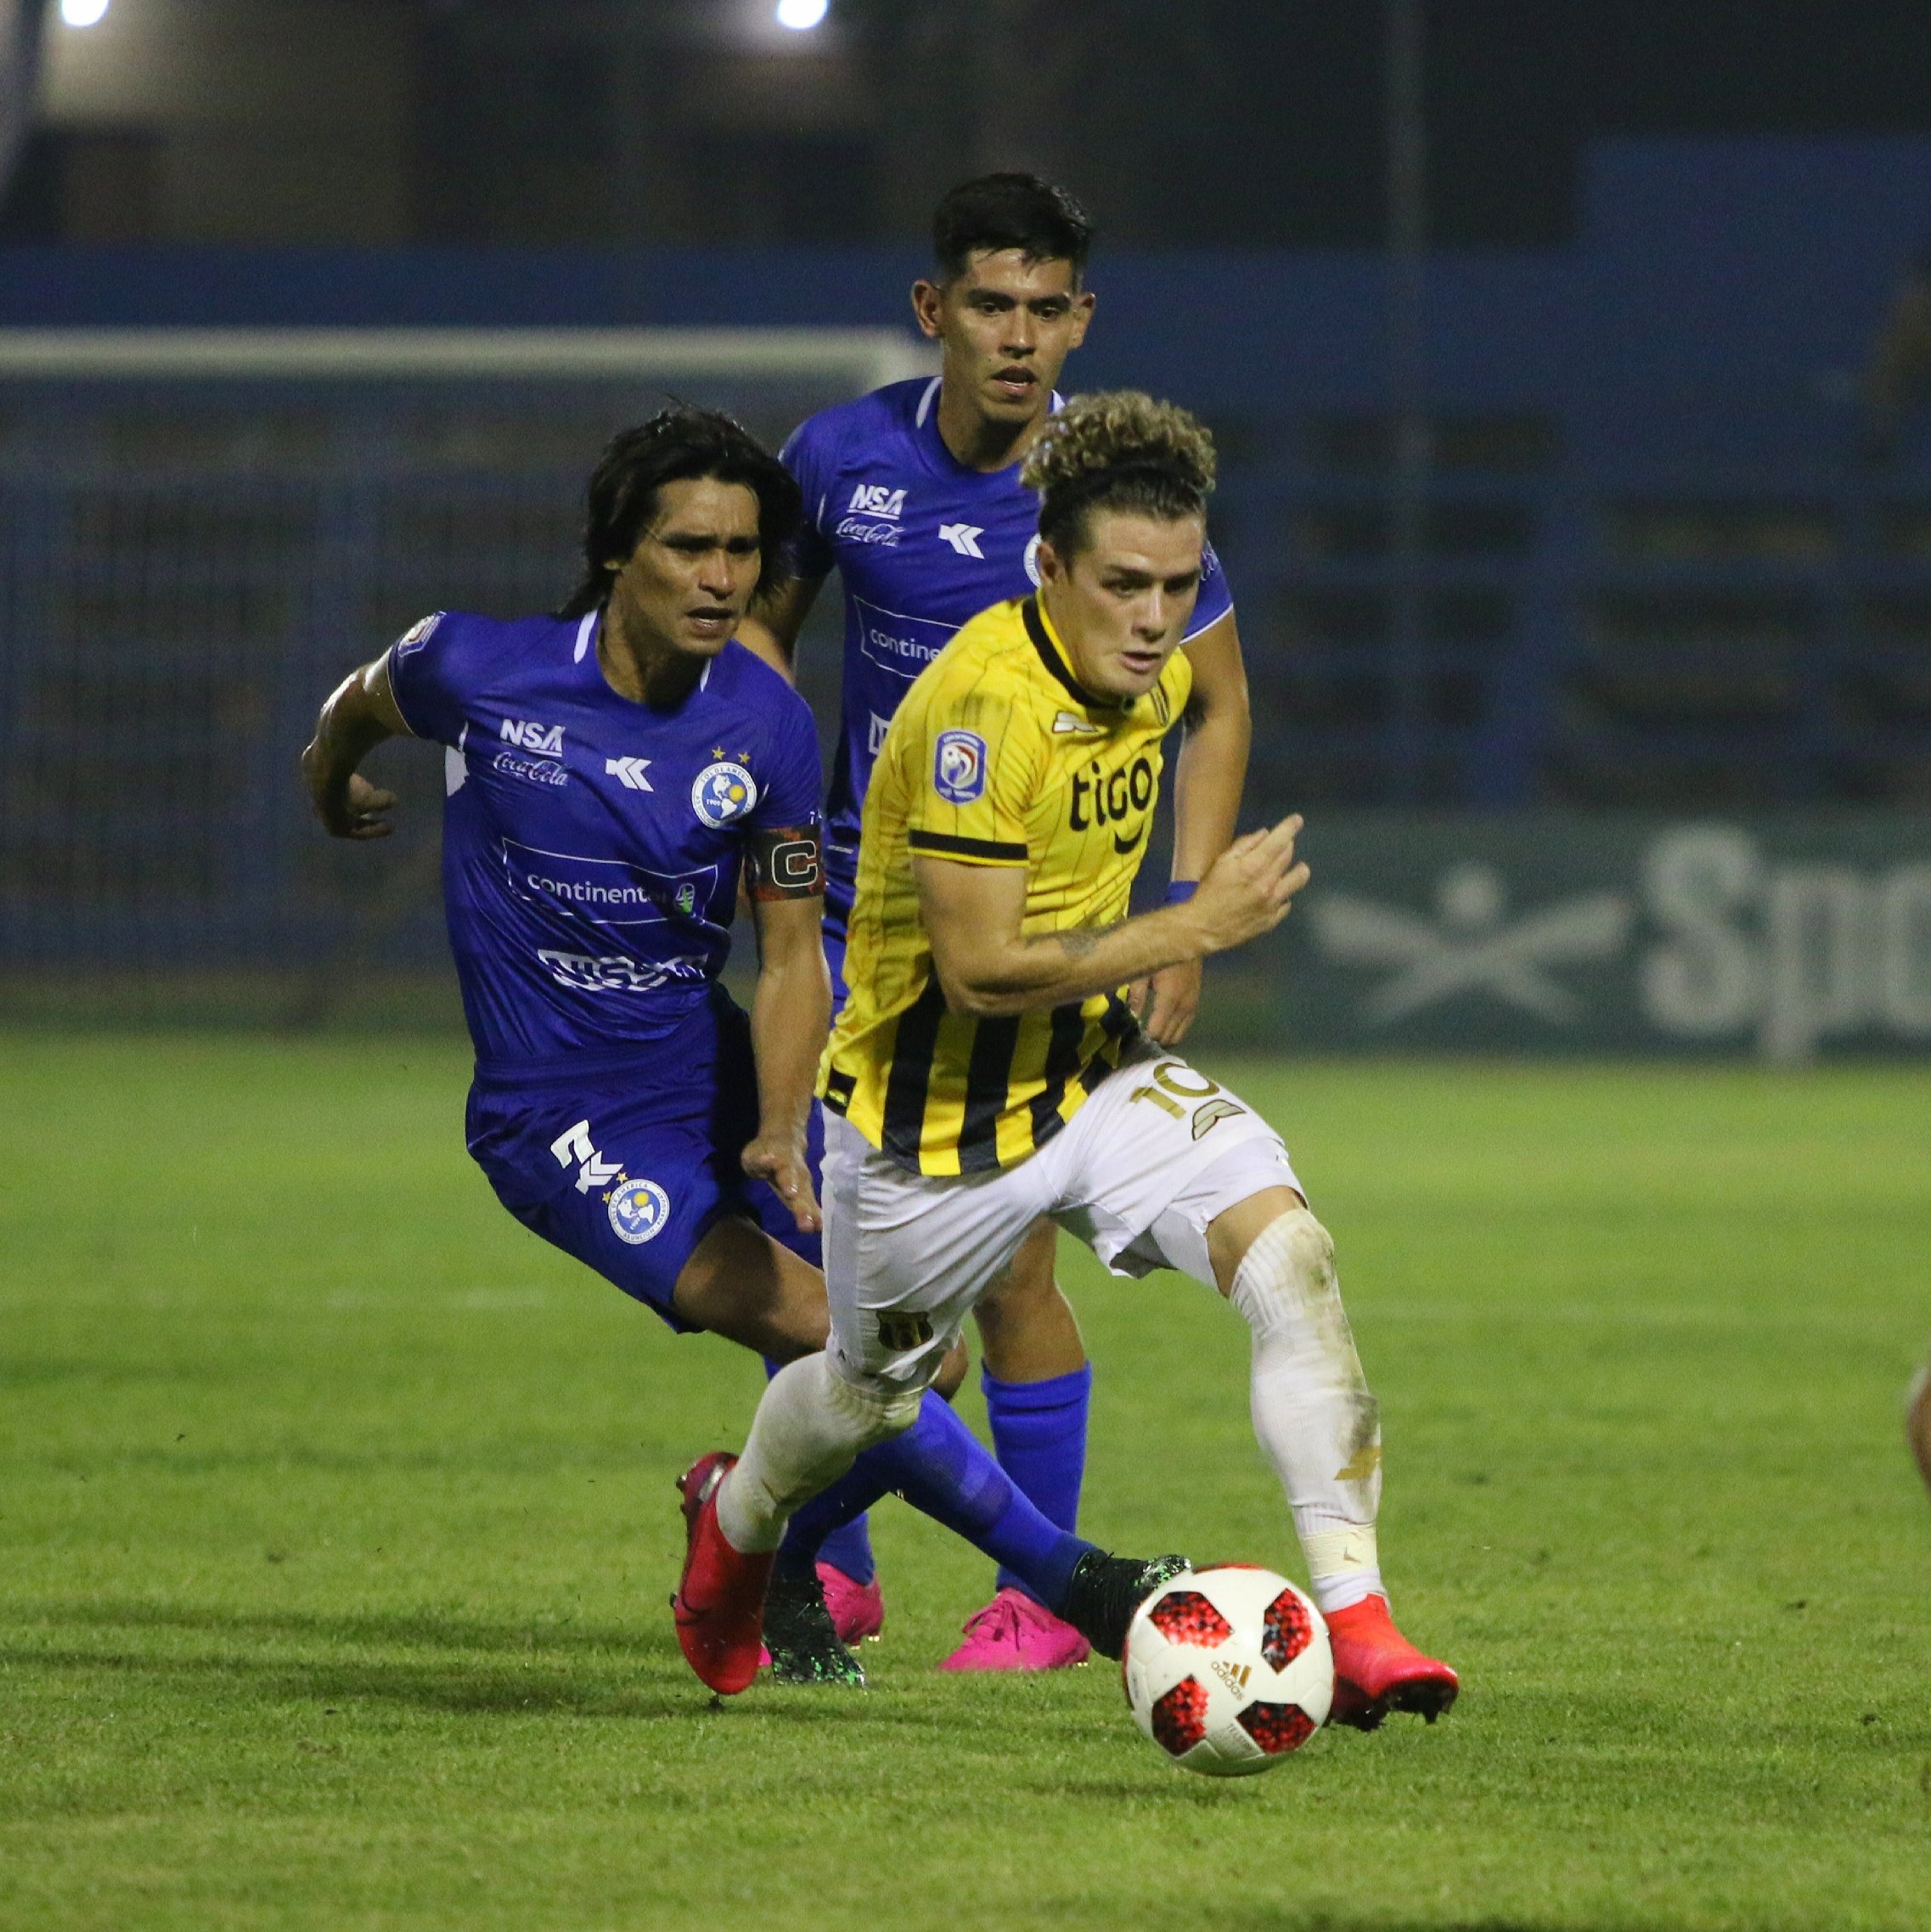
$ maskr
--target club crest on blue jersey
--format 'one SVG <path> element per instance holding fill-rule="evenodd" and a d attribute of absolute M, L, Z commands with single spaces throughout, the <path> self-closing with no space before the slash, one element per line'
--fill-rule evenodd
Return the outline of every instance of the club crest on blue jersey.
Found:
<path fill-rule="evenodd" d="M 758 795 L 757 786 L 751 774 L 739 763 L 722 761 L 712 763 L 698 774 L 691 788 L 691 804 L 701 821 L 717 830 L 747 814 L 755 806 Z"/>
<path fill-rule="evenodd" d="M 608 1211 L 612 1229 L 621 1241 L 631 1245 L 643 1245 L 663 1231 L 669 1217 L 670 1205 L 667 1193 L 659 1185 L 649 1180 L 635 1179 L 625 1181 L 609 1195 Z"/>
<path fill-rule="evenodd" d="M 986 780 L 987 749 L 984 740 L 973 732 L 950 729 L 940 734 L 936 743 L 933 777 L 933 786 L 942 798 L 954 805 L 964 806 L 978 799 L 983 793 Z"/>

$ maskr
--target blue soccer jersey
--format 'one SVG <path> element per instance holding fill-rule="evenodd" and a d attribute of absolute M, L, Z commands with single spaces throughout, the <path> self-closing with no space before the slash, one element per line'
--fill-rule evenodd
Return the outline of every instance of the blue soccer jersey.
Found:
<path fill-rule="evenodd" d="M 1037 585 L 1038 496 L 1021 482 L 1021 464 L 988 474 L 963 465 L 944 444 L 937 424 L 939 378 L 903 380 L 811 417 L 796 431 L 782 453 L 804 496 L 804 525 L 796 548 L 796 566 L 805 578 L 819 579 L 838 568 L 847 606 L 841 735 L 828 789 L 827 911 L 835 922 L 850 904 L 864 795 L 888 723 L 911 682 L 969 619 L 994 604 L 1024 595 Z M 1232 608 L 1226 582 L 1210 547 L 1189 637 L 1205 630 Z"/>
<path fill-rule="evenodd" d="M 759 1124 L 756 1071 L 748 1022 L 716 980 L 726 957 L 746 847 L 752 835 L 816 825 L 819 762 L 810 711 L 783 679 L 735 642 L 711 663 L 689 697 L 665 710 L 627 700 L 609 687 L 594 654 L 596 619 L 499 621 L 447 611 L 418 623 L 389 654 L 397 708 L 414 733 L 447 746 L 443 865 L 447 921 L 478 1062 L 467 1113 L 467 1144 L 502 1202 L 526 1225 L 683 1327 L 672 1298 L 684 1263 L 720 1214 L 746 1214 L 815 1265 L 819 1253 L 766 1184 L 746 1180 L 738 1156 Z"/>
<path fill-rule="evenodd" d="M 684 702 L 666 710 L 625 699 L 610 687 L 596 659 L 594 617 L 500 622 L 453 611 L 424 620 L 391 649 L 389 667 L 397 706 L 413 732 L 448 746 L 442 876 L 448 927 L 480 1073 L 498 1080 L 635 1063 L 639 1050 L 668 1040 L 702 1011 L 727 955 L 746 835 L 755 830 L 814 826 L 818 815 L 819 758 L 810 711 L 778 675 L 736 643 L 727 645 Z"/>

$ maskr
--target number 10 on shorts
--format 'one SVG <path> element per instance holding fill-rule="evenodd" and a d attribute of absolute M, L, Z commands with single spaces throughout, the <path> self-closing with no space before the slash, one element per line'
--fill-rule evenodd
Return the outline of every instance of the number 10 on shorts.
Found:
<path fill-rule="evenodd" d="M 1146 1101 L 1160 1107 L 1175 1119 L 1185 1119 L 1192 1112 L 1191 1138 L 1198 1141 L 1220 1120 L 1244 1113 L 1247 1110 L 1214 1082 L 1182 1062 L 1167 1061 L 1157 1065 L 1148 1083 L 1134 1091 L 1129 1099 L 1134 1102 Z"/>

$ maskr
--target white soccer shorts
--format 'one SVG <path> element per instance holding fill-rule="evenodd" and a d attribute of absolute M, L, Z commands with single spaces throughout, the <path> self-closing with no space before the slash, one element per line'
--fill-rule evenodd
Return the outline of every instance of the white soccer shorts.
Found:
<path fill-rule="evenodd" d="M 1135 1277 L 1168 1266 L 1213 1287 L 1206 1229 L 1221 1213 L 1269 1186 L 1302 1191 L 1275 1129 L 1229 1091 L 1173 1055 L 1143 1044 L 1104 1080 L 1068 1124 L 1039 1152 L 1013 1169 L 975 1176 L 926 1176 L 909 1172 L 874 1148 L 845 1119 L 828 1114 L 823 1172 L 824 1252 L 830 1314 L 830 1359 L 847 1380 L 896 1390 L 929 1383 L 976 1302 L 1011 1261 L 1028 1230 L 1044 1215 L 1087 1243 L 1114 1274 Z"/>

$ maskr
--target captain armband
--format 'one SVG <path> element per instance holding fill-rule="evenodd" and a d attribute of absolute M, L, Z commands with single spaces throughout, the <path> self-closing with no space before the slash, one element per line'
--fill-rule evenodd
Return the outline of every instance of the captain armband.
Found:
<path fill-rule="evenodd" d="M 819 825 L 814 822 L 803 826 L 757 829 L 749 833 L 746 848 L 749 894 L 754 901 L 772 901 L 821 896 L 825 888 Z"/>

